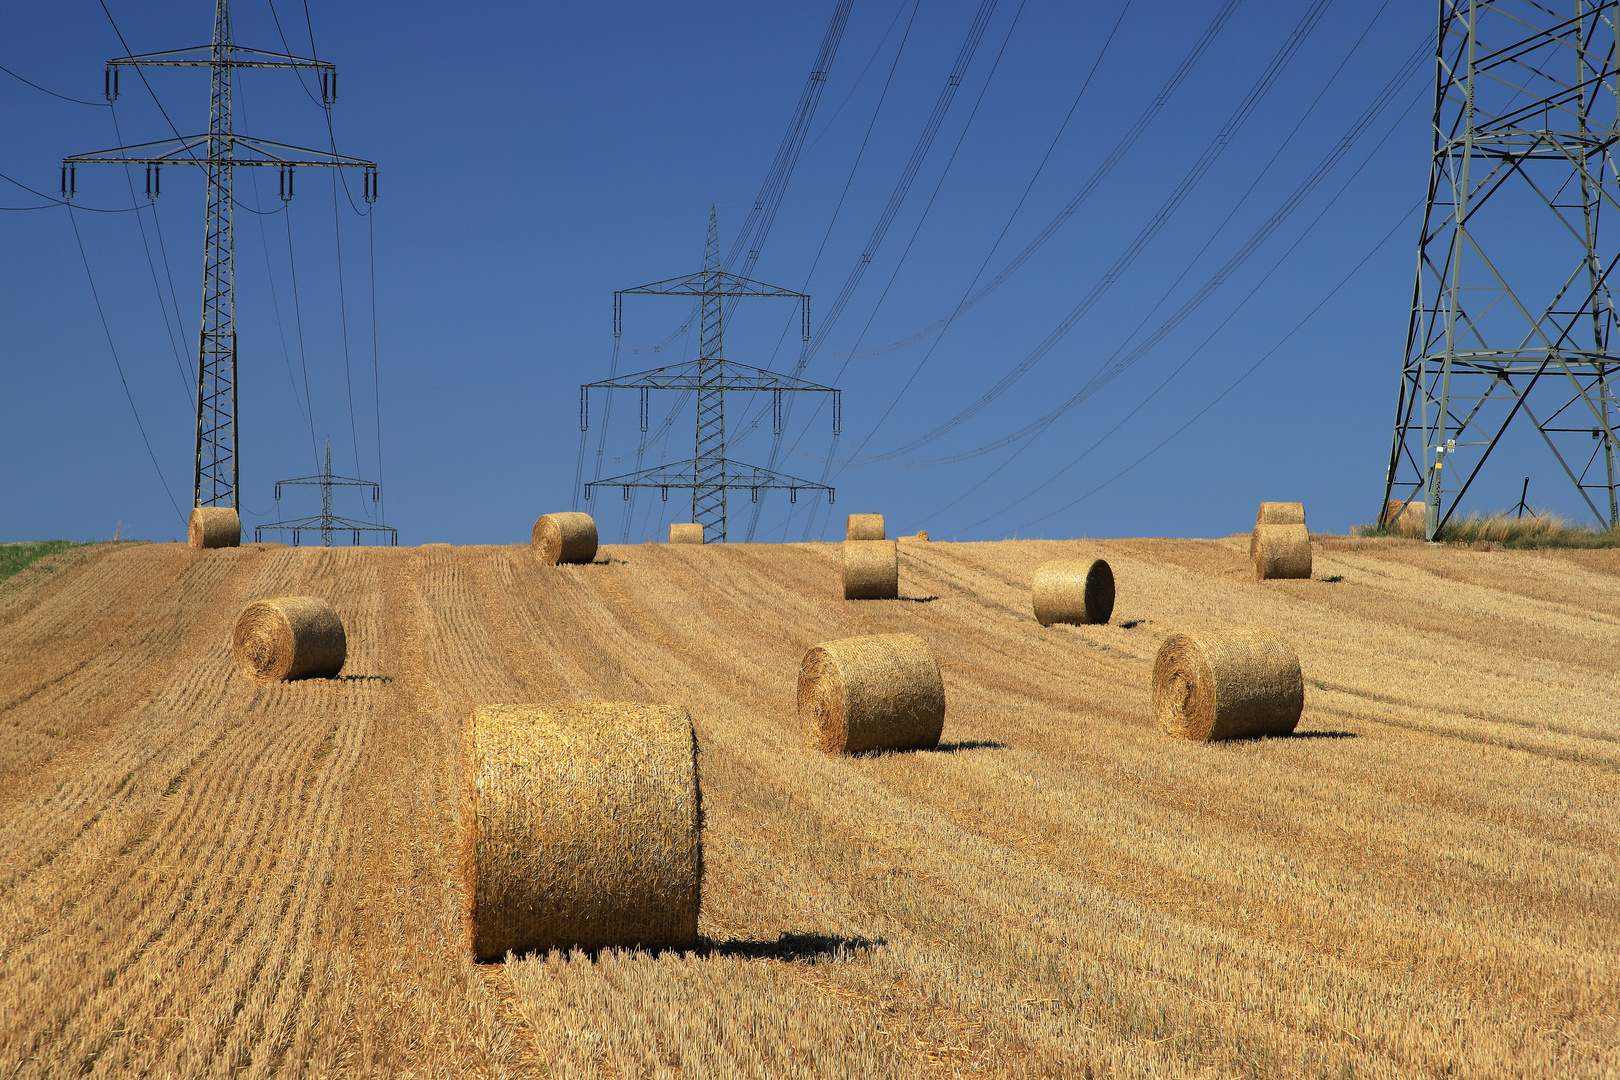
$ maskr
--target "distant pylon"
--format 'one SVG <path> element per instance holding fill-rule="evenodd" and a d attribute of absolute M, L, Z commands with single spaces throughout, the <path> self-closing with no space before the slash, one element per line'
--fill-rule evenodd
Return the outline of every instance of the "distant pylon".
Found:
<path fill-rule="evenodd" d="M 193 505 L 226 505 L 239 510 L 239 465 L 237 427 L 237 340 L 234 321 L 233 177 L 237 167 L 274 167 L 280 170 L 282 199 L 291 199 L 295 166 L 365 168 L 364 196 L 369 203 L 377 197 L 375 162 L 238 135 L 233 130 L 232 101 L 233 70 L 243 68 L 311 69 L 317 71 L 325 107 L 336 101 L 336 69 L 332 63 L 235 46 L 231 36 L 229 0 L 217 0 L 212 45 L 110 59 L 103 87 L 110 103 L 118 97 L 121 67 L 208 67 L 211 73 L 210 117 L 208 134 L 122 147 L 63 159 L 62 194 L 68 200 L 76 193 L 76 164 L 103 163 L 146 166 L 146 195 L 155 200 L 161 192 L 161 167 L 172 164 L 206 167 L 208 188 L 203 303 L 199 342 Z"/>
<path fill-rule="evenodd" d="M 1620 86 L 1616 67 L 1620 9 L 1615 0 L 1566 0 L 1564 16 L 1530 0 L 1441 0 L 1439 17 L 1431 174 L 1381 522 L 1394 500 L 1421 500 L 1427 504 L 1426 536 L 1432 540 L 1453 515 L 1508 427 L 1520 415 L 1535 428 L 1600 524 L 1618 525 L 1614 379 L 1620 372 L 1620 356 L 1612 351 L 1616 320 L 1610 277 L 1617 257 L 1612 228 L 1600 234 L 1600 221 L 1620 213 L 1620 182 L 1614 159 Z"/>
<path fill-rule="evenodd" d="M 380 500 L 380 486 L 373 482 L 333 475 L 331 468 L 330 439 L 328 435 L 326 442 L 323 472 L 319 475 L 278 481 L 275 487 L 275 498 L 279 507 L 282 486 L 317 485 L 321 488 L 322 508 L 319 517 L 279 521 L 255 528 L 255 540 L 261 540 L 263 532 L 291 532 L 294 546 L 299 546 L 302 532 L 319 530 L 322 546 L 333 547 L 335 533 L 340 530 L 352 532 L 352 544 L 359 545 L 361 532 L 388 533 L 391 545 L 397 545 L 397 528 L 340 517 L 334 513 L 333 490 L 334 486 L 349 486 L 370 487 L 374 503 Z"/>
<path fill-rule="evenodd" d="M 598 480 L 583 485 L 588 500 L 594 487 L 620 487 L 627 498 L 630 488 L 659 487 L 667 501 L 669 488 L 692 490 L 693 520 L 704 527 L 705 543 L 722 542 L 727 539 L 727 491 L 747 487 L 755 500 L 760 490 L 788 490 L 794 502 L 799 490 L 834 491 L 831 487 L 730 460 L 726 444 L 725 399 L 726 391 L 767 391 L 773 394 L 773 430 L 781 431 L 781 394 L 789 392 L 832 393 L 834 432 L 840 428 L 841 396 L 837 390 L 764 369 L 725 361 L 723 347 L 724 301 L 729 298 L 762 297 L 800 299 L 803 338 L 809 340 L 809 296 L 726 273 L 721 269 L 716 215 L 712 206 L 704 269 L 696 274 L 614 292 L 614 336 L 622 334 L 622 297 L 626 295 L 682 295 L 702 298 L 701 345 L 698 360 L 581 386 L 581 431 L 589 426 L 589 389 L 637 389 L 641 391 L 640 430 L 648 428 L 647 394 L 651 390 L 694 390 L 698 398 L 694 459 Z"/>

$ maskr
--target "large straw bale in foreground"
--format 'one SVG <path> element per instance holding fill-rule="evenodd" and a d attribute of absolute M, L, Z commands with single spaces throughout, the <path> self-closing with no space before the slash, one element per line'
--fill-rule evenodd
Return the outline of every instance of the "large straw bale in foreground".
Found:
<path fill-rule="evenodd" d="M 1109 622 L 1115 601 L 1115 583 L 1111 568 L 1105 560 L 1063 558 L 1044 561 L 1037 569 L 1032 582 L 1031 597 L 1035 616 L 1043 627 L 1056 623 L 1079 624 L 1101 624 Z"/>
<path fill-rule="evenodd" d="M 1253 541 L 1253 561 L 1256 580 L 1283 579 L 1309 579 L 1312 571 L 1312 552 L 1310 538 L 1306 526 L 1299 524 L 1273 525 L 1273 524 L 1256 525 Z"/>
<path fill-rule="evenodd" d="M 243 610 L 235 625 L 232 644 L 234 657 L 242 674 L 259 681 L 283 681 L 314 677 L 336 677 L 346 661 L 346 633 L 340 617 L 324 599 L 307 596 L 293 596 L 257 601 Z"/>
<path fill-rule="evenodd" d="M 617 703 L 482 705 L 470 710 L 464 741 L 463 898 L 467 941 L 476 959 L 500 958 L 510 951 L 620 947 L 689 947 L 696 943 L 702 878 L 701 801 L 694 732 L 687 710 L 677 706 Z"/>
<path fill-rule="evenodd" d="M 540 561 L 547 564 L 574 563 L 589 563 L 594 560 L 598 546 L 598 532 L 593 518 L 584 512 L 561 512 L 543 515 L 537 519 L 531 533 L 531 542 Z"/>
<path fill-rule="evenodd" d="M 832 754 L 934 747 L 939 742 L 945 713 L 945 695 L 939 667 L 925 641 L 912 634 L 882 634 L 824 642 L 811 647 L 802 660 L 797 696 L 798 713 L 810 746 Z"/>
<path fill-rule="evenodd" d="M 668 542 L 672 544 L 704 544 L 704 538 L 703 525 L 695 523 L 670 523 Z"/>
<path fill-rule="evenodd" d="M 188 545 L 195 549 L 231 547 L 239 546 L 241 539 L 241 524 L 238 512 L 230 507 L 197 506 L 193 508 L 188 521 Z"/>
<path fill-rule="evenodd" d="M 1423 500 L 1401 501 L 1391 500 L 1386 505 L 1384 526 L 1391 531 L 1420 538 L 1426 536 L 1427 505 Z"/>
<path fill-rule="evenodd" d="M 1198 741 L 1212 741 L 1292 733 L 1301 715 L 1304 701 L 1303 679 L 1298 657 L 1291 645 L 1277 633 L 1264 627 L 1237 627 L 1216 631 L 1172 634 L 1160 648 L 1153 668 L 1152 699 L 1157 720 L 1171 736 Z"/>
<path fill-rule="evenodd" d="M 898 599 L 898 543 L 891 540 L 860 540 L 843 542 L 843 592 L 845 600 L 884 599 Z"/>
<path fill-rule="evenodd" d="M 847 516 L 846 531 L 846 540 L 886 540 L 886 526 L 884 516 L 880 513 L 852 514 Z"/>

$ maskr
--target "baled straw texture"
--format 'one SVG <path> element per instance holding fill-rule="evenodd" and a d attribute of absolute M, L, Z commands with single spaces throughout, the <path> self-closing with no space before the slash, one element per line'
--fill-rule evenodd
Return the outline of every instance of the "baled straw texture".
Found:
<path fill-rule="evenodd" d="M 886 528 L 884 516 L 878 512 L 868 514 L 848 514 L 846 529 L 846 540 L 886 540 Z"/>
<path fill-rule="evenodd" d="M 1302 503 L 1294 502 L 1261 502 L 1258 509 L 1255 526 L 1251 533 L 1250 558 L 1254 559 L 1258 541 L 1258 532 L 1261 525 L 1270 524 L 1306 524 L 1305 511 Z"/>
<path fill-rule="evenodd" d="M 939 743 L 945 712 L 945 695 L 939 667 L 925 641 L 913 634 L 882 634 L 828 641 L 811 647 L 802 660 L 797 696 L 798 713 L 810 746 L 831 754 L 934 747 Z"/>
<path fill-rule="evenodd" d="M 1288 642 L 1270 628 L 1237 627 L 1217 631 L 1173 634 L 1159 649 L 1153 670 L 1152 699 L 1158 721 L 1170 735 L 1199 742 L 1292 733 L 1301 715 L 1304 701 L 1303 678 L 1297 654 Z"/>
<path fill-rule="evenodd" d="M 668 543 L 673 544 L 704 544 L 704 532 L 701 524 L 693 523 L 671 523 L 669 527 L 669 534 Z"/>
<path fill-rule="evenodd" d="M 1394 532 L 1423 538 L 1426 533 L 1427 511 L 1426 503 L 1422 501 L 1401 501 L 1391 500 L 1386 504 L 1385 527 Z"/>
<path fill-rule="evenodd" d="M 340 617 L 326 601 L 317 597 L 297 596 L 257 601 L 243 610 L 236 623 L 232 641 L 234 657 L 243 675 L 265 682 L 317 677 L 335 677 L 346 661 L 346 633 Z"/>
<path fill-rule="evenodd" d="M 240 546 L 241 526 L 238 511 L 229 507 L 212 507 L 198 506 L 193 508 L 188 521 L 188 545 L 195 549 L 230 547 Z"/>
<path fill-rule="evenodd" d="M 843 543 L 843 592 L 845 600 L 898 599 L 898 546 L 895 540 L 854 540 Z"/>
<path fill-rule="evenodd" d="M 1032 582 L 1031 597 L 1035 616 L 1043 627 L 1057 623 L 1080 624 L 1101 624 L 1109 622 L 1115 601 L 1115 581 L 1107 561 L 1064 558 L 1045 561 L 1037 569 Z"/>
<path fill-rule="evenodd" d="M 918 533 L 911 535 L 902 535 L 897 539 L 902 541 L 926 543 L 930 541 L 929 534 L 924 530 L 919 530 Z"/>
<path fill-rule="evenodd" d="M 1306 526 L 1299 524 L 1275 525 L 1257 525 L 1255 532 L 1253 561 L 1256 580 L 1281 579 L 1310 579 L 1312 570 L 1312 552 L 1310 538 Z"/>
<path fill-rule="evenodd" d="M 702 879 L 701 799 L 694 732 L 685 707 L 615 703 L 482 705 L 470 711 L 465 735 L 462 839 L 464 924 L 469 947 L 477 959 L 495 959 L 511 952 L 618 947 L 687 948 L 696 943 Z"/>
<path fill-rule="evenodd" d="M 531 534 L 531 542 L 540 561 L 547 564 L 574 563 L 589 563 L 594 560 L 598 545 L 598 535 L 595 523 L 590 515 L 582 512 L 562 512 L 543 515 L 536 521 Z"/>

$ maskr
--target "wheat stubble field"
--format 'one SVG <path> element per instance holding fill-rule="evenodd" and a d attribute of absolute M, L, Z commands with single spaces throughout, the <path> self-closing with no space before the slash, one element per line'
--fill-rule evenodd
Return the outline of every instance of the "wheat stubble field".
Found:
<path fill-rule="evenodd" d="M 902 601 L 841 601 L 837 545 L 608 546 L 592 566 L 538 566 L 527 547 L 191 551 L 178 545 L 124 545 L 71 551 L 0 586 L 0 1076 L 301 1076 L 864 1077 L 915 1076 L 1604 1077 L 1620 1070 L 1620 551 L 1482 554 L 1398 540 L 1319 539 L 1314 580 L 1253 584 L 1243 539 L 902 544 Z M 522 957 L 479 966 L 463 955 L 455 876 L 461 724 L 470 703 L 630 699 L 688 705 L 699 735 L 706 821 L 701 950 L 690 954 Z M 793 710 L 797 666 L 807 645 L 830 638 L 891 630 L 920 633 L 942 662 L 949 707 L 940 751 L 839 760 L 803 750 Z M 1151 722 L 1148 678 L 1157 645 L 1173 630 L 1249 622 L 1281 628 L 1299 648 L 1308 694 L 1299 736 L 1223 746 L 1172 743 Z M 259 687 L 235 673 L 228 648 L 235 615 L 253 599 L 300 592 L 329 598 L 348 626 L 350 657 L 341 679 Z M 1061 555 L 1107 557 L 1120 589 L 1111 626 L 1041 628 L 1029 614 L 1028 584 L 1040 560 Z"/>

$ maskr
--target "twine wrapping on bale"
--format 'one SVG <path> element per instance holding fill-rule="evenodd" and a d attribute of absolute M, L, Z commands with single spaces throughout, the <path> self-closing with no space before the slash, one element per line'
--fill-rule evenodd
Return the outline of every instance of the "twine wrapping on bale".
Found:
<path fill-rule="evenodd" d="M 845 600 L 898 599 L 898 542 L 890 540 L 859 540 L 843 542 L 843 592 Z"/>
<path fill-rule="evenodd" d="M 1152 699 L 1158 722 L 1172 736 L 1197 741 L 1213 741 L 1292 733 L 1301 717 L 1304 699 L 1302 671 L 1295 651 L 1278 633 L 1264 627 L 1237 627 L 1217 631 L 1173 634 L 1159 649 L 1153 670 Z"/>
<path fill-rule="evenodd" d="M 1427 505 L 1424 501 L 1401 501 L 1391 500 L 1386 505 L 1384 525 L 1386 529 L 1402 534 L 1421 537 L 1426 535 Z"/>
<path fill-rule="evenodd" d="M 803 658 L 797 692 L 798 713 L 810 746 L 831 754 L 934 747 L 939 743 L 945 712 L 945 694 L 938 664 L 924 641 L 913 634 L 885 634 L 849 638 L 812 645 Z"/>
<path fill-rule="evenodd" d="M 676 706 L 614 703 L 483 705 L 470 710 L 465 732 L 462 837 L 463 914 L 467 942 L 476 959 L 497 959 L 510 952 L 619 947 L 684 948 L 696 944 L 702 880 L 701 800 L 694 734 L 688 710 Z"/>
<path fill-rule="evenodd" d="M 1312 552 L 1310 538 L 1306 526 L 1299 524 L 1277 525 L 1267 524 L 1256 526 L 1253 544 L 1254 549 L 1253 560 L 1256 580 L 1281 579 L 1310 579 L 1312 570 Z"/>
<path fill-rule="evenodd" d="M 233 547 L 240 546 L 241 532 L 240 517 L 235 509 L 229 507 L 197 506 L 192 511 L 188 520 L 188 545 L 195 549 Z"/>
<path fill-rule="evenodd" d="M 702 525 L 694 523 L 671 523 L 669 527 L 669 534 L 668 543 L 673 544 L 704 544 L 704 533 Z"/>
<path fill-rule="evenodd" d="M 1305 511 L 1302 503 L 1294 502 L 1261 502 L 1258 509 L 1255 526 L 1251 533 L 1250 560 L 1255 557 L 1258 540 L 1259 526 L 1267 524 L 1306 524 Z"/>
<path fill-rule="evenodd" d="M 1043 627 L 1056 623 L 1079 624 L 1103 624 L 1109 622 L 1115 601 L 1115 581 L 1107 561 L 1064 558 L 1045 561 L 1037 569 L 1032 582 L 1031 597 L 1035 616 Z"/>
<path fill-rule="evenodd" d="M 884 516 L 878 512 L 868 514 L 851 514 L 847 516 L 846 533 L 846 540 L 886 540 L 886 528 Z"/>
<path fill-rule="evenodd" d="M 531 542 L 540 561 L 547 564 L 574 563 L 591 563 L 597 554 L 598 538 L 596 524 L 590 515 L 582 512 L 561 512 L 543 515 L 537 519 L 531 533 Z"/>
<path fill-rule="evenodd" d="M 340 617 L 326 601 L 317 597 L 299 596 L 256 601 L 244 610 L 236 622 L 232 643 L 235 660 L 243 674 L 258 681 L 281 681 L 317 677 L 336 677 L 346 661 L 346 633 Z"/>

